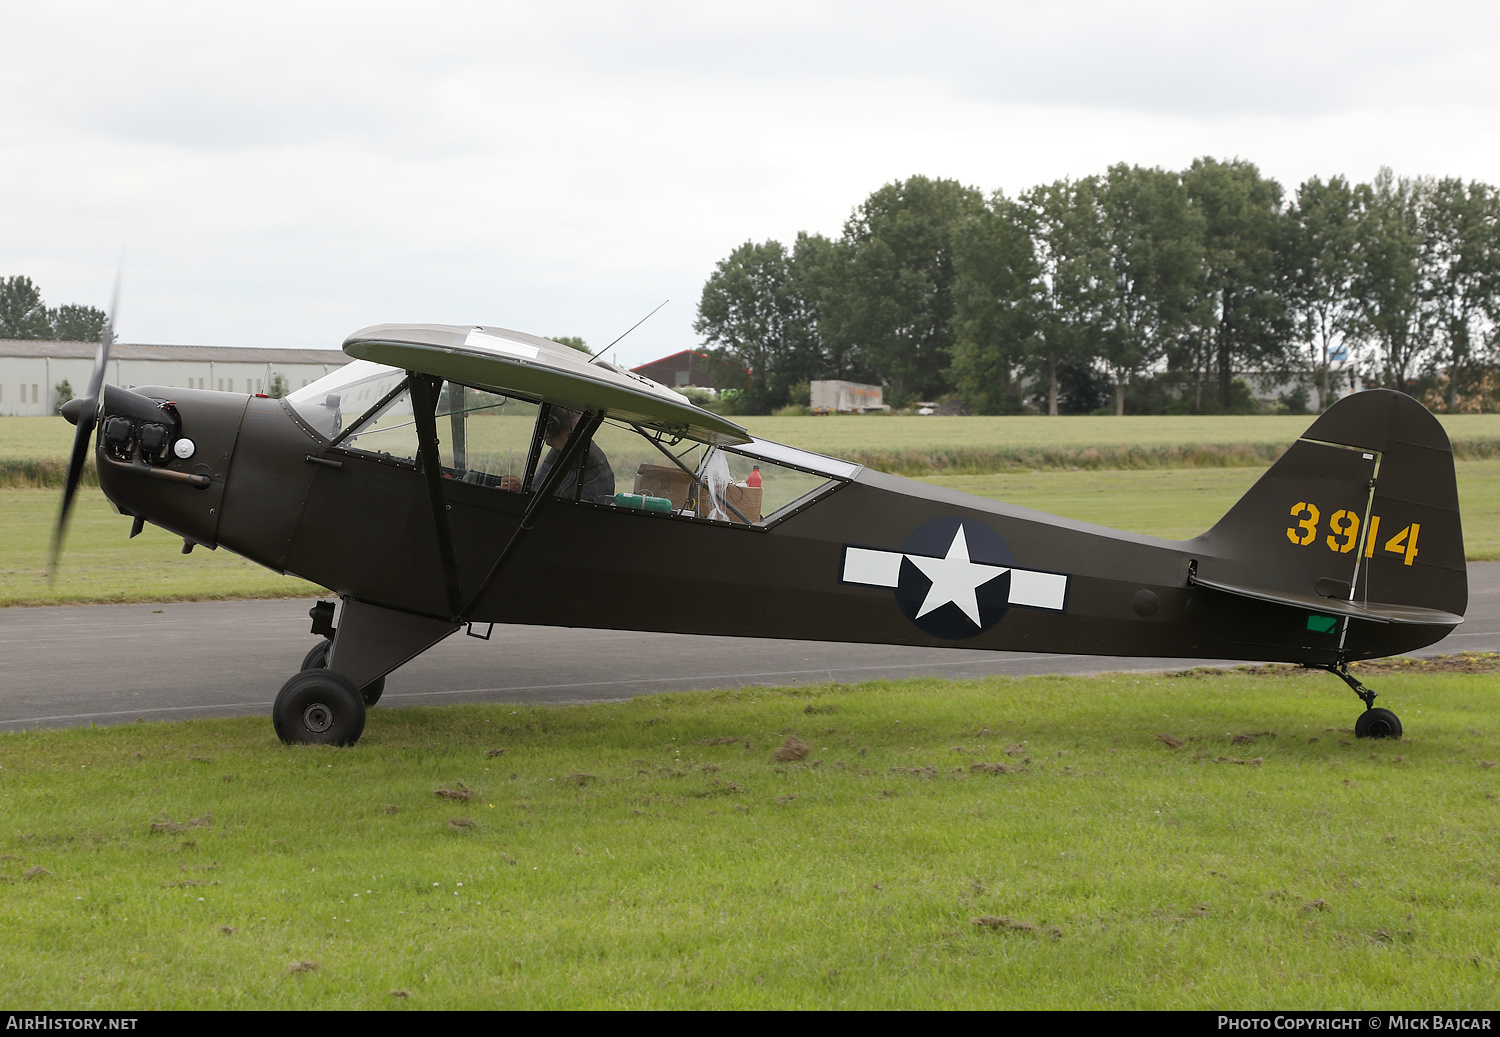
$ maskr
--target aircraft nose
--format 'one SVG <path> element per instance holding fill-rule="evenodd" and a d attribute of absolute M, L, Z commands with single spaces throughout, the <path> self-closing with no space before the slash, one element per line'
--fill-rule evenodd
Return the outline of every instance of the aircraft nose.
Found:
<path fill-rule="evenodd" d="M 209 548 L 215 547 L 226 479 L 248 397 L 244 395 L 148 385 L 133 391 L 105 385 L 96 454 L 101 489 L 119 509 Z"/>
<path fill-rule="evenodd" d="M 77 425 L 82 406 L 84 401 L 76 397 L 63 404 L 60 408 L 60 413 L 70 424 Z"/>

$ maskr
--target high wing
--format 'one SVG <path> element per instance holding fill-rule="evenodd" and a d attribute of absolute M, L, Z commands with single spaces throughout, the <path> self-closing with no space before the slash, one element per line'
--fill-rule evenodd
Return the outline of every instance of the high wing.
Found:
<path fill-rule="evenodd" d="M 347 338 L 342 348 L 348 355 L 400 369 L 414 371 L 501 393 L 515 393 L 571 409 L 601 411 L 615 418 L 677 436 L 684 436 L 715 445 L 748 444 L 753 438 L 738 424 L 698 407 L 672 389 L 612 364 L 590 360 L 582 352 L 541 337 L 501 328 L 470 326 L 387 324 L 359 330 Z"/>

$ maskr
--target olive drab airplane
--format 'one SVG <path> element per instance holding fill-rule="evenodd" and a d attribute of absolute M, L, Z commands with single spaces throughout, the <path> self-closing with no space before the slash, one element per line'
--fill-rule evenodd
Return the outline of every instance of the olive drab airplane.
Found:
<path fill-rule="evenodd" d="M 101 384 L 112 333 L 106 328 L 89 394 L 64 410 L 78 427 L 53 549 L 53 563 L 92 437 L 101 489 L 138 532 L 147 521 L 183 537 L 185 547 L 222 548 L 334 590 L 339 599 L 311 610 L 317 643 L 274 700 L 273 725 L 283 742 L 355 743 L 390 671 L 462 628 L 477 637 L 510 623 L 1061 653 L 1277 661 L 1324 669 L 1343 679 L 1366 704 L 1354 730 L 1363 737 L 1400 737 L 1401 722 L 1349 673 L 1348 662 L 1410 651 L 1437 642 L 1463 620 L 1467 581 L 1451 446 L 1439 422 L 1411 397 L 1384 390 L 1363 391 L 1333 404 L 1210 531 L 1184 542 L 1121 532 L 883 474 L 856 464 L 763 440 L 661 385 L 547 339 L 487 326 L 381 325 L 353 333 L 342 347 L 354 362 L 284 398 L 151 386 L 127 390 Z"/>

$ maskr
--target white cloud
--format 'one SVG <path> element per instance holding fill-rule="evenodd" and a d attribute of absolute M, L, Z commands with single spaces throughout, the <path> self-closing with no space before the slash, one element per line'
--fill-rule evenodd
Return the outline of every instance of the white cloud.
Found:
<path fill-rule="evenodd" d="M 1496 15 L 1469 5 L 1402 6 L 1131 4 L 801 4 L 218 4 L 5 4 L 8 55 L 0 74 L 0 272 L 32 275 L 51 302 L 106 300 L 121 243 L 128 248 L 123 329 L 132 340 L 333 346 L 358 326 L 400 320 L 497 323 L 546 334 L 581 334 L 600 347 L 666 296 L 674 303 L 621 344 L 620 359 L 635 363 L 696 343 L 690 327 L 702 282 L 717 260 L 746 239 L 790 239 L 801 229 L 835 235 L 850 209 L 881 183 L 919 173 L 1015 192 L 1042 181 L 1097 172 L 1116 160 L 1180 168 L 1200 154 L 1250 158 L 1290 189 L 1310 174 L 1368 179 L 1378 168 L 1500 181 L 1500 156 L 1493 141 Z"/>

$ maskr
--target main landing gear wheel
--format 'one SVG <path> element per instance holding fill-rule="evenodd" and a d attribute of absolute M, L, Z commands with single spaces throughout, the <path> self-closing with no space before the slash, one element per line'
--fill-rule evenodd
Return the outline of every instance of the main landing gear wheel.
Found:
<path fill-rule="evenodd" d="M 286 744 L 310 743 L 347 746 L 356 743 L 363 730 L 366 717 L 365 701 L 347 678 L 325 669 L 309 669 L 297 673 L 282 686 L 273 706 L 273 723 L 278 737 Z"/>
<path fill-rule="evenodd" d="M 1365 710 L 1356 721 L 1354 731 L 1357 738 L 1382 738 L 1401 739 L 1403 731 L 1401 723 L 1396 714 L 1385 708 L 1376 707 Z"/>
<path fill-rule="evenodd" d="M 332 644 L 330 640 L 324 639 L 307 653 L 301 665 L 301 671 L 326 668 Z M 385 684 L 385 677 L 381 676 L 360 689 L 360 693 L 367 707 L 372 707 L 380 700 Z"/>
<path fill-rule="evenodd" d="M 314 669 L 326 668 L 332 644 L 330 640 L 326 639 L 319 641 L 305 656 L 299 669 L 303 671 Z"/>

